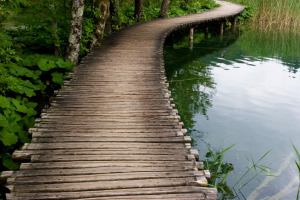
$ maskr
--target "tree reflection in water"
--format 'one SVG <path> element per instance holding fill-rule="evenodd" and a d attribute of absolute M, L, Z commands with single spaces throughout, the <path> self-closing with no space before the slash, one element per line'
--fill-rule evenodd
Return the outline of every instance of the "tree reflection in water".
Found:
<path fill-rule="evenodd" d="M 165 46 L 164 51 L 165 51 L 164 56 L 166 72 L 173 98 L 176 104 L 176 109 L 178 109 L 181 118 L 189 132 L 192 130 L 195 124 L 193 118 L 195 114 L 199 114 L 203 115 L 208 119 L 207 111 L 212 105 L 212 97 L 217 93 L 216 86 L 211 71 L 213 66 L 203 63 L 199 59 L 220 50 L 231 45 L 237 41 L 239 36 L 236 34 L 231 37 L 227 37 L 224 39 L 220 37 L 212 37 L 210 34 L 208 38 L 205 38 L 205 34 L 198 31 L 196 31 L 194 41 L 198 42 L 193 47 L 198 51 L 188 50 L 186 49 L 189 48 L 188 35 L 186 37 L 182 37 L 180 41 L 170 46 Z"/>

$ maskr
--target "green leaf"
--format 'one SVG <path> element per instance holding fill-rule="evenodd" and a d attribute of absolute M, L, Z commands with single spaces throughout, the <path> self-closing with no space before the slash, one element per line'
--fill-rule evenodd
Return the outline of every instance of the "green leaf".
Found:
<path fill-rule="evenodd" d="M 3 112 L 6 117 L 10 116 L 12 112 L 10 109 L 4 109 Z"/>
<path fill-rule="evenodd" d="M 37 114 L 37 112 L 32 108 L 28 108 L 27 115 L 28 116 L 33 116 Z"/>
<path fill-rule="evenodd" d="M 1 154 L 2 160 L 2 164 L 7 168 L 10 170 L 15 170 L 19 169 L 20 164 L 18 163 L 14 163 L 12 159 L 12 156 L 9 154 Z"/>
<path fill-rule="evenodd" d="M 27 105 L 27 107 L 35 108 L 38 104 L 39 103 L 33 102 L 28 102 Z"/>
<path fill-rule="evenodd" d="M 55 72 L 53 72 L 52 74 L 51 72 L 52 78 L 53 76 L 52 81 L 55 83 L 59 83 L 57 84 L 63 85 L 63 79 L 64 81 L 63 76 L 64 76 L 63 73 Z"/>
<path fill-rule="evenodd" d="M 38 77 L 39 76 L 42 74 L 42 71 L 38 70 L 36 70 L 35 73 Z"/>
<path fill-rule="evenodd" d="M 73 68 L 74 64 L 72 62 L 68 61 L 66 62 L 64 62 L 61 68 L 63 68 L 70 72 L 71 70 L 72 72 Z"/>
<path fill-rule="evenodd" d="M 0 114 L 0 127 L 7 127 L 9 124 L 9 122 L 8 122 L 6 117 L 4 115 Z"/>
<path fill-rule="evenodd" d="M 56 67 L 57 66 L 55 62 L 46 58 L 41 58 L 37 63 L 39 67 L 42 71 L 48 71 Z"/>
<path fill-rule="evenodd" d="M 0 102 L 0 107 L 5 108 L 10 108 L 10 103 L 8 99 L 7 101 L 7 98 L 3 96 L 0 95 L 0 100 L 1 104 Z"/>
<path fill-rule="evenodd" d="M 63 59 L 59 58 L 59 60 L 55 63 L 61 68 L 65 68 L 63 67 L 65 62 L 64 61 Z"/>
<path fill-rule="evenodd" d="M 23 143 L 30 143 L 31 141 L 31 139 L 27 136 L 27 132 L 25 131 L 20 131 L 19 133 L 18 131 L 19 140 Z"/>
<path fill-rule="evenodd" d="M 15 109 L 19 112 L 26 113 L 28 112 L 28 108 L 24 105 L 21 104 L 21 102 L 15 99 L 12 99 L 13 104 L 14 104 L 17 109 Z"/>
<path fill-rule="evenodd" d="M 27 57 L 23 60 L 23 65 L 26 66 L 33 67 L 31 66 L 36 66 L 37 64 L 37 55 L 31 55 Z"/>
<path fill-rule="evenodd" d="M 18 137 L 13 133 L 9 132 L 4 128 L 3 127 L 0 131 L 0 139 L 3 143 L 6 146 L 10 146 L 17 143 L 18 141 Z"/>
<path fill-rule="evenodd" d="M 22 118 L 22 117 L 19 113 L 15 111 L 11 111 L 11 113 L 8 117 L 7 115 L 7 120 L 10 122 L 19 122 Z"/>
<path fill-rule="evenodd" d="M 15 122 L 11 122 L 7 128 L 8 131 L 13 133 L 17 133 L 23 130 L 21 129 L 24 127 L 19 126 L 17 122 L 13 121 Z"/>
<path fill-rule="evenodd" d="M 27 129 L 34 127 L 35 122 L 35 118 L 31 116 L 28 116 L 28 115 L 24 117 L 23 116 L 22 120 L 24 124 L 26 126 L 26 130 Z"/>
<path fill-rule="evenodd" d="M 35 96 L 36 94 L 33 89 L 32 89 L 25 87 L 24 86 L 23 90 L 25 94 L 29 97 Z"/>

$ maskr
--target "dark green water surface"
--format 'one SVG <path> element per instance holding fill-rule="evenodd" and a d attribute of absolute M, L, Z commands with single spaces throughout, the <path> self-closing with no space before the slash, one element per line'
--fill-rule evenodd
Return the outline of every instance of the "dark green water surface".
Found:
<path fill-rule="evenodd" d="M 260 182 L 256 179 L 247 183 L 251 178 L 250 172 L 243 178 L 242 185 L 248 183 L 239 193 L 240 184 L 236 185 L 235 190 L 238 195 L 234 199 L 295 199 L 299 180 L 299 173 L 294 161 L 296 157 L 291 142 L 291 140 L 300 152 L 300 74 L 297 70 L 300 66 L 300 35 L 292 32 L 252 30 L 242 34 L 227 34 L 222 37 L 218 36 L 211 36 L 205 39 L 204 34 L 198 32 L 195 37 L 195 41 L 193 50 L 188 49 L 188 36 L 184 37 L 177 43 L 165 46 L 164 53 L 166 70 L 171 92 L 180 116 L 194 141 L 193 148 L 200 151 L 200 161 L 208 151 L 207 145 L 215 151 L 221 147 L 228 147 L 236 143 L 237 144 L 224 154 L 224 161 L 234 166 L 233 174 L 239 179 L 247 170 L 249 163 L 245 156 L 258 161 L 269 149 L 273 149 L 267 156 L 263 158 L 260 164 L 267 165 L 274 169 L 271 173 L 279 176 L 275 178 L 263 176 L 258 177 Z M 232 187 L 237 181 L 231 172 L 226 180 L 228 186 Z"/>

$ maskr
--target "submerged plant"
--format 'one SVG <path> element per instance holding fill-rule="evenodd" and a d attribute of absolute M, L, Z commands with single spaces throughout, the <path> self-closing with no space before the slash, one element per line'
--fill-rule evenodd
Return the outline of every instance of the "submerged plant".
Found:
<path fill-rule="evenodd" d="M 253 180 L 255 179 L 259 181 L 258 176 L 265 172 L 265 174 L 262 175 L 276 177 L 275 175 L 270 174 L 270 170 L 273 170 L 269 166 L 265 166 L 258 163 L 262 160 L 262 159 L 270 153 L 272 149 L 265 153 L 258 161 L 254 161 L 253 157 L 249 158 L 245 156 L 248 161 L 249 165 L 246 172 L 242 176 L 238 178 L 232 171 L 234 168 L 232 164 L 224 162 L 223 159 L 224 153 L 230 149 L 236 144 L 234 144 L 229 147 L 225 149 L 220 147 L 217 151 L 213 152 L 207 145 L 209 152 L 206 154 L 204 164 L 205 169 L 210 170 L 211 176 L 211 184 L 209 184 L 210 187 L 214 187 L 218 189 L 221 194 L 221 199 L 231 199 L 239 196 L 237 194 L 242 194 L 241 190 Z M 231 171 L 233 175 L 237 181 L 233 186 L 229 186 L 226 181 L 226 179 Z M 249 173 L 251 178 L 247 180 L 243 185 L 241 181 L 245 179 Z M 238 184 L 239 186 L 238 193 L 235 188 Z M 300 163 L 300 156 L 299 161 Z M 299 170 L 300 172 L 300 167 Z"/>
<path fill-rule="evenodd" d="M 297 166 L 299 173 L 299 180 L 297 194 L 296 199 L 298 200 L 299 199 L 300 185 L 300 155 L 296 148 L 295 147 L 293 143 L 292 144 L 292 145 L 295 151 L 296 155 L 298 159 L 298 163 L 295 159 L 295 162 Z"/>
<path fill-rule="evenodd" d="M 229 147 L 225 149 L 220 150 L 220 148 L 215 152 L 214 152 L 210 149 L 208 145 L 207 146 L 209 152 L 206 154 L 204 164 L 205 169 L 210 170 L 211 174 L 211 184 L 208 185 L 211 187 L 217 188 L 220 192 L 220 189 L 225 197 L 226 196 L 233 197 L 234 195 L 231 189 L 227 184 L 225 180 L 228 175 L 233 169 L 233 165 L 230 163 L 224 163 L 223 160 L 223 154 L 233 147 L 236 144 L 234 144 Z"/>

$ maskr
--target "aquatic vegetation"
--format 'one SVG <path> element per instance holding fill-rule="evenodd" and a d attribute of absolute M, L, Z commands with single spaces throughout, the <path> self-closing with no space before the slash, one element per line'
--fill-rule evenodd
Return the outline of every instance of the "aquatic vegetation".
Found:
<path fill-rule="evenodd" d="M 270 174 L 270 170 L 273 170 L 268 166 L 266 166 L 259 164 L 262 160 L 265 157 L 272 151 L 270 150 L 264 154 L 261 158 L 256 161 L 254 161 L 253 157 L 249 158 L 245 156 L 248 161 L 248 166 L 245 168 L 247 169 L 242 176 L 238 177 L 233 173 L 234 166 L 230 163 L 224 162 L 224 154 L 233 147 L 236 145 L 234 144 L 224 149 L 221 145 L 221 147 L 215 151 L 214 151 L 207 145 L 209 152 L 206 153 L 204 160 L 204 165 L 205 169 L 210 170 L 211 176 L 211 184 L 209 184 L 210 187 L 214 187 L 218 189 L 220 198 L 223 199 L 231 199 L 236 197 L 240 194 L 242 194 L 242 189 L 248 185 L 251 181 L 256 180 L 261 181 L 257 178 L 262 174 L 265 176 L 274 178 L 278 176 Z M 226 181 L 228 176 L 231 172 L 237 181 L 234 185 L 228 185 Z M 236 189 L 236 186 L 240 186 Z M 250 178 L 249 176 L 250 173 Z"/>
<path fill-rule="evenodd" d="M 299 199 L 300 185 L 300 155 L 293 143 L 292 144 L 292 145 L 296 154 L 298 161 L 295 160 L 295 162 L 297 166 L 299 173 L 299 181 L 298 186 L 297 195 L 296 199 L 298 200 Z"/>
<path fill-rule="evenodd" d="M 279 59 L 288 67 L 288 71 L 292 73 L 297 73 L 300 66 L 299 64 L 300 58 L 300 52 L 299 48 L 300 44 L 300 33 L 290 30 L 267 29 L 261 28 L 257 28 L 248 31 L 246 34 L 241 35 L 241 39 L 237 42 L 237 45 L 250 56 L 260 58 L 274 58 Z"/>
<path fill-rule="evenodd" d="M 267 27 L 276 27 L 282 29 L 289 27 L 296 28 L 300 26 L 300 6 L 299 1 L 295 0 L 229 0 L 232 2 L 244 5 L 247 7 L 242 15 L 242 17 L 248 16 L 246 18 L 252 17 L 250 21 L 260 26 Z"/>

